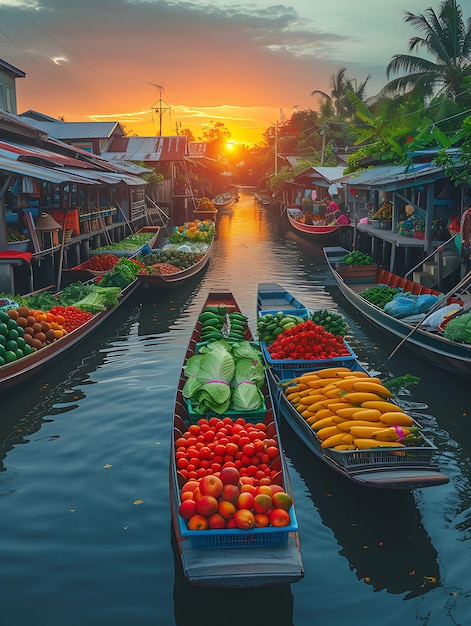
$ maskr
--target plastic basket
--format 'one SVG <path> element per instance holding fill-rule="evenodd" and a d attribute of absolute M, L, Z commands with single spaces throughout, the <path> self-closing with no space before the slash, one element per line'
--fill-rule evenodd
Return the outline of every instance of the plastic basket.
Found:
<path fill-rule="evenodd" d="M 397 468 L 398 466 L 413 465 L 413 466 L 422 465 L 429 467 L 433 459 L 433 455 L 436 449 L 432 445 L 421 447 L 410 447 L 364 450 L 342 451 L 329 450 L 323 451 L 340 465 L 346 468 L 353 468 L 375 466 L 393 466 Z"/>
<path fill-rule="evenodd" d="M 211 411 L 206 412 L 203 414 L 196 412 L 195 408 L 196 403 L 190 399 L 185 398 L 188 415 L 191 423 L 197 423 L 200 418 L 217 417 L 221 419 L 225 417 L 231 417 L 234 421 L 239 417 L 244 418 L 246 422 L 255 424 L 264 421 L 266 414 L 266 407 L 265 402 L 260 409 L 253 411 L 245 411 L 229 410 L 221 414 Z"/>
<path fill-rule="evenodd" d="M 276 360 L 272 359 L 268 350 L 265 342 L 260 342 L 263 356 L 266 362 L 273 370 L 281 372 L 286 371 L 300 370 L 305 371 L 307 370 L 312 371 L 329 367 L 351 367 L 357 358 L 357 356 L 345 340 L 345 344 L 350 354 L 349 356 L 342 356 L 337 358 L 327 359 L 295 360 Z"/>
<path fill-rule="evenodd" d="M 179 515 L 179 526 L 182 537 L 187 537 L 191 539 L 191 545 L 193 549 L 217 549 L 278 547 L 287 546 L 289 532 L 298 532 L 298 526 L 293 506 L 290 511 L 291 525 L 283 527 L 271 527 L 255 528 L 248 530 L 230 529 L 195 531 L 189 530 L 184 520 Z"/>

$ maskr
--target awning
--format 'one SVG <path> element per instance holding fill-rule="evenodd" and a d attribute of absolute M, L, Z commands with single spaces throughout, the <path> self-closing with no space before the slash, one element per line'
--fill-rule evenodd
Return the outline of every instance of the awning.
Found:
<path fill-rule="evenodd" d="M 96 170 L 91 170 L 81 171 L 69 168 L 64 168 L 64 172 L 70 172 L 71 174 L 75 174 L 88 180 L 99 183 L 116 184 L 123 182 L 130 186 L 140 186 L 148 184 L 144 180 L 138 177 L 131 176 L 118 172 L 108 172 L 110 171 L 103 172 Z"/>
<path fill-rule="evenodd" d="M 36 147 L 2 141 L 0 141 L 0 154 L 12 159 L 31 162 L 36 162 L 41 161 L 52 165 L 64 167 L 79 167 L 85 169 L 92 169 L 93 166 L 84 161 L 58 153 Z"/>
<path fill-rule="evenodd" d="M 67 183 L 94 184 L 99 184 L 101 181 L 84 178 L 81 174 L 72 173 L 63 169 L 54 169 L 29 163 L 22 161 L 13 160 L 0 155 L 0 171 L 8 172 L 30 177 L 49 182 L 58 184 Z"/>

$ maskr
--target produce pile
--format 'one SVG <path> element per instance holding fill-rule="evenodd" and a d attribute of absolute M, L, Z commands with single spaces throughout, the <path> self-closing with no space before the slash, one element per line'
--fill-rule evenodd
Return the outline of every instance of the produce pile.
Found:
<path fill-rule="evenodd" d="M 78 268 L 92 271 L 101 272 L 106 272 L 112 269 L 119 261 L 119 257 L 113 254 L 103 254 L 99 255 L 94 255 L 88 260 L 79 265 Z"/>
<path fill-rule="evenodd" d="M 345 319 L 341 314 L 324 309 L 320 309 L 312 312 L 307 318 L 281 312 L 264 314 L 259 316 L 257 322 L 257 333 L 259 340 L 269 345 L 281 334 L 287 329 L 292 328 L 309 320 L 312 320 L 317 325 L 336 336 L 344 336 L 348 331 L 348 325 Z"/>
<path fill-rule="evenodd" d="M 0 299 L 3 304 L 0 309 L 0 366 L 16 361 L 56 341 L 85 323 L 95 315 L 117 305 L 122 289 L 134 281 L 141 264 L 122 257 L 117 264 L 109 273 L 99 277 L 92 283 L 78 281 L 67 286 L 58 295 L 45 291 L 27 297 L 6 295 Z"/>
<path fill-rule="evenodd" d="M 448 321 L 444 329 L 444 337 L 449 340 L 469 344 L 471 344 L 471 313 L 467 313 L 456 316 Z"/>
<path fill-rule="evenodd" d="M 394 299 L 397 294 L 401 293 L 400 289 L 394 287 L 390 287 L 386 285 L 375 285 L 359 293 L 358 295 L 372 304 L 377 306 L 382 309 L 384 309 L 385 305 Z"/>
<path fill-rule="evenodd" d="M 270 344 L 282 333 L 286 330 L 304 322 L 306 318 L 290 314 L 286 314 L 280 311 L 275 314 L 267 313 L 258 317 L 257 322 L 257 334 L 260 341 Z"/>
<path fill-rule="evenodd" d="M 175 226 L 173 231 L 169 238 L 169 242 L 176 244 L 183 244 L 187 242 L 211 243 L 213 239 L 215 230 L 215 225 L 213 221 L 209 220 L 204 220 L 194 219 L 193 221 L 187 222 L 180 226 Z"/>
<path fill-rule="evenodd" d="M 237 342 L 244 340 L 248 328 L 247 317 L 237 311 L 227 312 L 225 305 L 220 305 L 217 307 L 205 307 L 199 316 L 198 321 L 201 325 L 200 338 L 202 342 L 218 341 L 222 339 L 230 343 Z"/>
<path fill-rule="evenodd" d="M 166 250 L 158 250 L 143 256 L 139 260 L 146 266 L 140 270 L 139 274 L 172 274 L 190 268 L 203 258 L 204 253 L 200 253 L 176 249 L 170 249 Z"/>
<path fill-rule="evenodd" d="M 342 265 L 355 266 L 369 265 L 373 263 L 372 257 L 357 250 L 353 250 L 339 259 L 338 263 Z"/>
<path fill-rule="evenodd" d="M 177 469 L 186 481 L 181 488 L 178 512 L 190 530 L 227 529 L 248 530 L 258 527 L 285 527 L 291 524 L 290 511 L 293 502 L 280 483 L 280 453 L 276 438 L 270 437 L 265 422 L 252 424 L 239 417 L 233 420 L 227 417 L 201 418 L 197 424 L 192 424 L 175 442 L 175 461 Z"/>
<path fill-rule="evenodd" d="M 316 324 L 311 320 L 307 320 L 302 323 L 286 329 L 276 337 L 276 338 L 267 348 L 271 358 L 274 360 L 321 360 L 337 358 L 344 356 L 352 356 L 350 351 L 341 335 L 336 336 L 326 330 L 321 326 Z"/>
<path fill-rule="evenodd" d="M 310 426 L 320 441 L 322 448 L 340 451 L 363 450 L 388 447 L 397 448 L 422 446 L 426 443 L 416 422 L 396 404 L 391 401 L 393 393 L 381 380 L 361 371 L 352 371 L 344 367 L 333 367 L 307 373 L 284 383 L 286 397 Z"/>
<path fill-rule="evenodd" d="M 265 381 L 265 373 L 260 349 L 246 341 L 230 344 L 224 340 L 210 342 L 199 347 L 199 352 L 190 357 L 186 363 L 184 369 L 187 379 L 182 391 L 183 397 L 189 401 L 193 412 L 201 415 L 208 413 L 221 415 L 229 410 L 234 411 L 256 411 L 264 408 L 264 397 L 261 388 Z"/>
<path fill-rule="evenodd" d="M 98 251 L 115 250 L 124 250 L 132 253 L 136 251 L 147 243 L 154 237 L 155 233 L 149 232 L 145 233 L 141 233 L 137 232 L 132 234 L 118 242 L 99 247 L 94 250 L 94 252 Z"/>

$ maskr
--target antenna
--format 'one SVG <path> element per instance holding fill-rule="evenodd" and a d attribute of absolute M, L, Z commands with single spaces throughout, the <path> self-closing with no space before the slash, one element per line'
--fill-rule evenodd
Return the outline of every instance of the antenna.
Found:
<path fill-rule="evenodd" d="M 162 100 L 162 93 L 164 89 L 163 86 L 150 82 L 148 83 L 159 89 L 159 100 L 152 105 L 151 109 L 154 114 L 158 115 L 159 121 L 159 136 L 162 136 L 162 121 L 164 113 L 171 110 L 171 108 L 166 102 Z"/>

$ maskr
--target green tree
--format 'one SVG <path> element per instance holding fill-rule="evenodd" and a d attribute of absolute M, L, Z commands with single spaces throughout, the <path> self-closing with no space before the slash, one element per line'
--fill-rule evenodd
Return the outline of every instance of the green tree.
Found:
<path fill-rule="evenodd" d="M 409 53 L 422 49 L 427 53 L 427 58 L 410 54 L 395 54 L 387 67 L 386 73 L 389 80 L 390 75 L 405 72 L 404 76 L 399 76 L 388 82 L 382 91 L 386 94 L 417 96 L 424 99 L 443 94 L 452 99 L 459 99 L 463 86 L 463 80 L 471 75 L 471 18 L 464 23 L 461 6 L 454 0 L 444 0 L 441 4 L 438 16 L 431 7 L 422 14 L 416 15 L 410 12 L 406 12 L 405 22 L 410 23 L 416 28 L 419 34 L 409 39 Z"/>
<path fill-rule="evenodd" d="M 363 82 L 359 83 L 356 79 L 349 79 L 346 74 L 346 68 L 340 68 L 337 73 L 332 75 L 330 80 L 331 92 L 328 94 L 320 90 L 313 90 L 310 95 L 321 95 L 323 98 L 320 108 L 320 118 L 324 120 L 328 120 L 335 117 L 345 120 L 352 119 L 354 114 L 354 110 L 349 100 L 348 95 L 350 92 L 356 95 L 363 102 L 366 98 L 366 86 L 370 78 L 370 74 Z"/>

